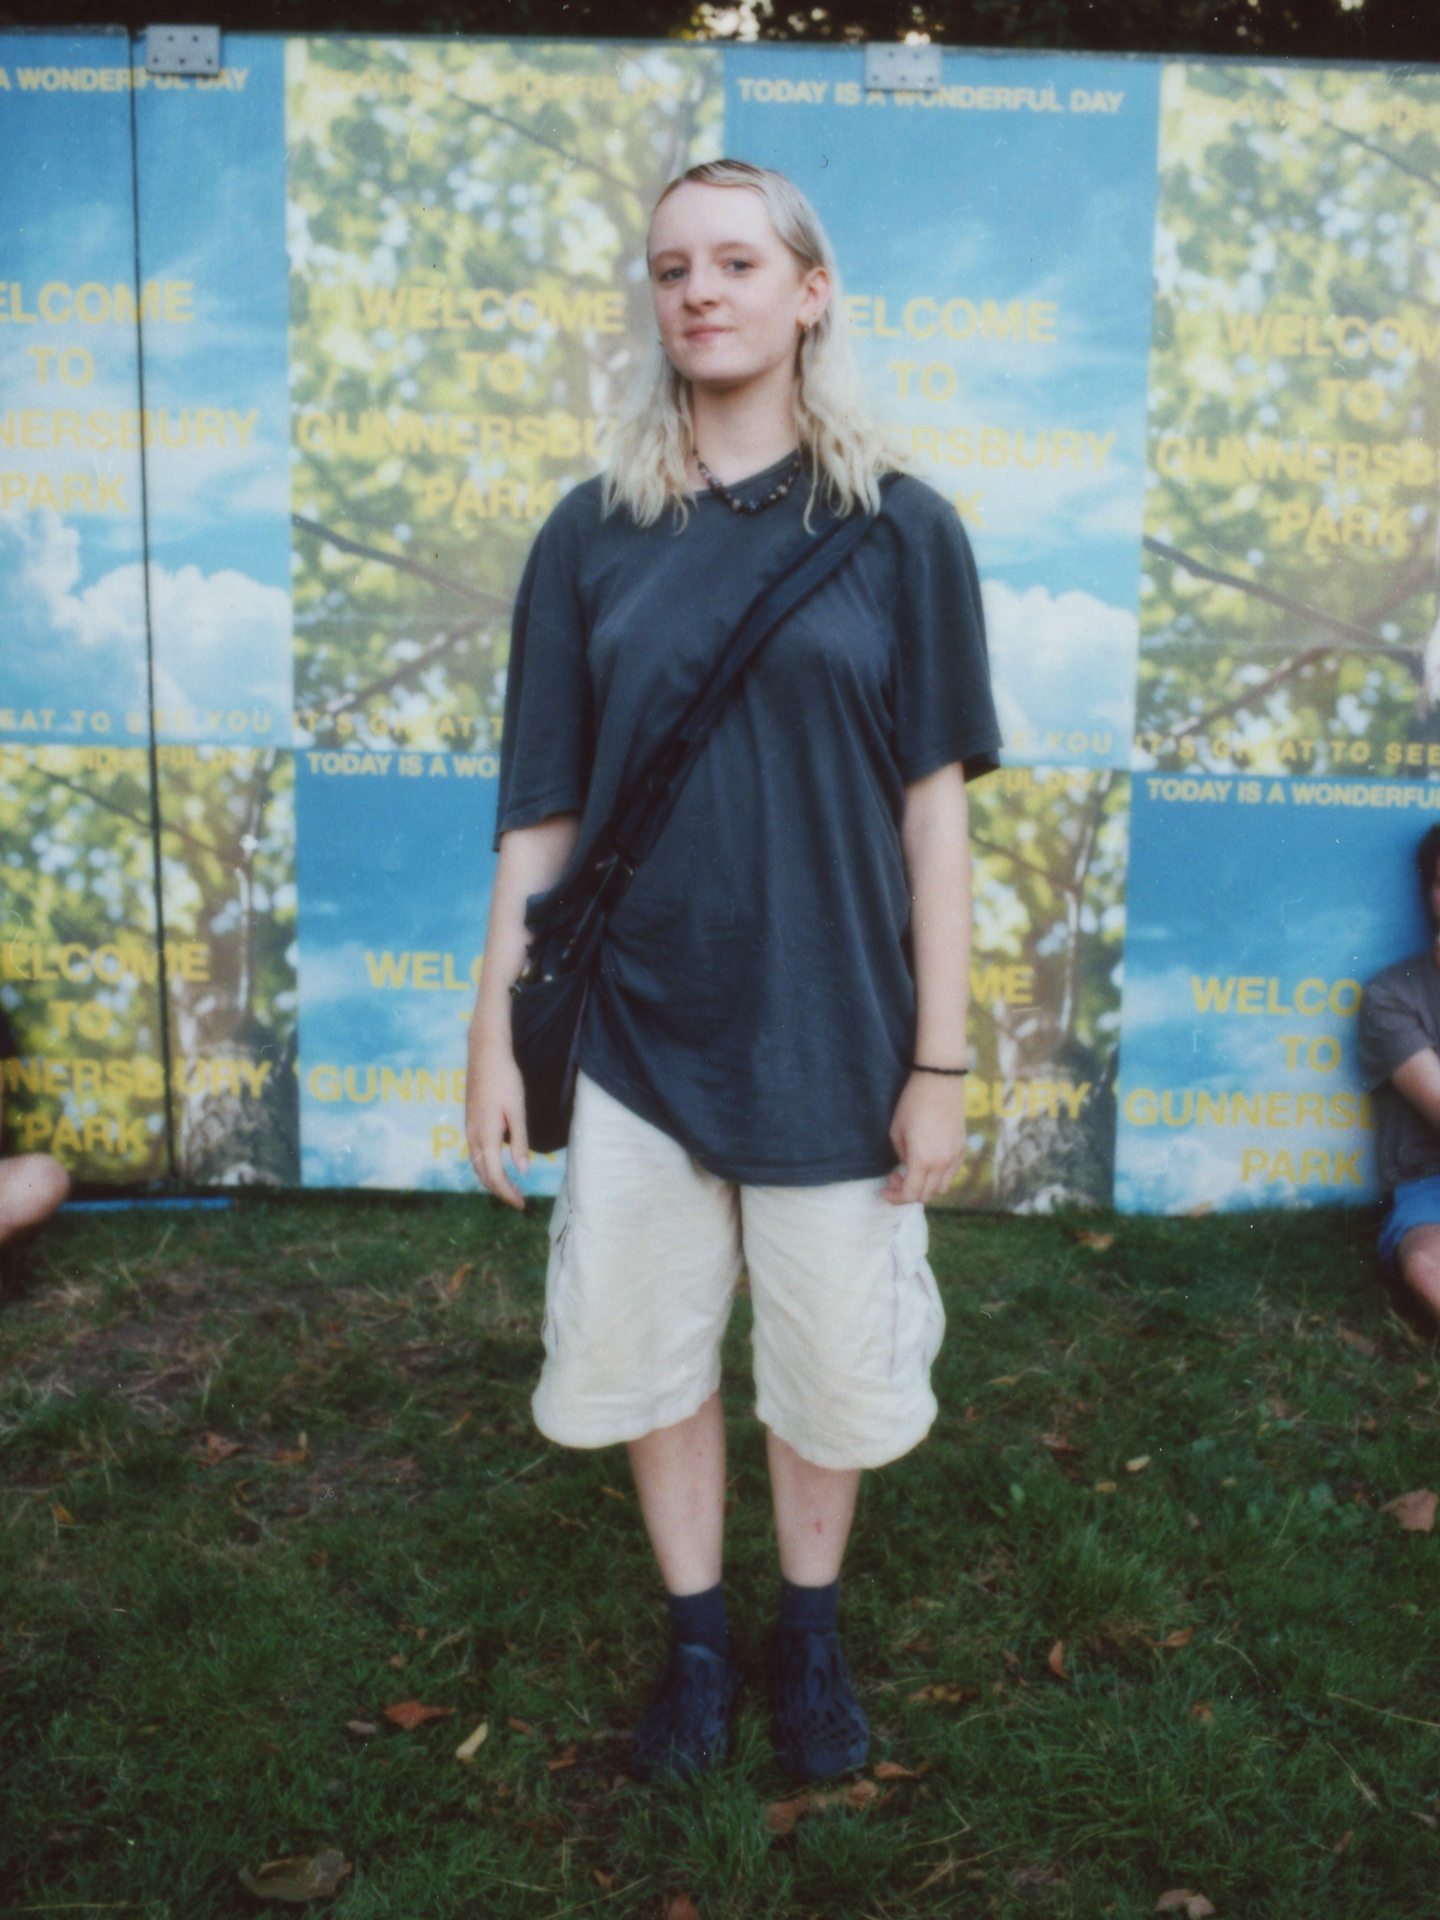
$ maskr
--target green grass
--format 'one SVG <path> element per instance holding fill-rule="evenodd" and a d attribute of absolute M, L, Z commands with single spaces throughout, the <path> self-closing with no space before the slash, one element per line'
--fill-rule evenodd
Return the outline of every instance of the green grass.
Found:
<path fill-rule="evenodd" d="M 354 1865 L 332 1907 L 352 1920 L 662 1914 L 684 1892 L 702 1916 L 1149 1915 L 1164 1890 L 1189 1886 L 1244 1920 L 1434 1913 L 1440 1854 L 1440 1542 L 1378 1511 L 1394 1495 L 1440 1482 L 1437 1351 L 1394 1318 L 1373 1281 L 1368 1214 L 1172 1220 L 934 1218 L 931 1249 L 950 1321 L 936 1380 L 943 1415 L 924 1448 L 866 1481 L 847 1567 L 842 1620 L 875 1737 L 873 1755 L 922 1774 L 880 1782 L 868 1804 L 814 1809 L 777 1834 L 764 1809 L 793 1793 L 769 1756 L 761 1689 L 742 1695 L 735 1755 L 699 1786 L 638 1788 L 624 1777 L 625 1741 L 663 1648 L 664 1614 L 621 1452 L 561 1453 L 529 1425 L 545 1247 L 543 1208 L 522 1221 L 480 1201 L 311 1198 L 243 1203 L 227 1214 L 66 1217 L 30 1249 L 0 1319 L 0 1910 L 111 1911 L 193 1920 L 262 1910 L 235 1878 L 241 1866 L 333 1845 Z M 741 1653 L 757 1668 L 777 1589 L 760 1433 L 748 1409 L 748 1305 L 740 1301 L 726 1351 L 733 1505 L 726 1567 Z M 408 1733 L 387 1724 L 383 1708 L 413 1698 L 454 1712 Z M 490 1735 L 470 1767 L 453 1750 L 483 1718 Z M 206 1434 L 242 1445 L 212 1460 Z"/>

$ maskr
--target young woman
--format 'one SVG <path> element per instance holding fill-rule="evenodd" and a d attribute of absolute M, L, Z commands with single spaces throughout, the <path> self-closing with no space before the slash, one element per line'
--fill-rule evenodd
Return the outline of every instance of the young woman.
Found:
<path fill-rule="evenodd" d="M 869 1737 L 836 1632 L 838 1578 L 861 1475 L 917 1445 L 937 1411 L 928 1380 L 944 1317 L 927 1261 L 924 1205 L 951 1181 L 963 1154 L 969 925 L 966 777 L 994 766 L 997 746 L 976 574 L 956 513 L 936 492 L 888 467 L 845 337 L 834 259 L 812 208 L 783 175 L 724 160 L 694 168 L 664 192 L 650 224 L 648 261 L 658 334 L 652 381 L 618 438 L 606 479 L 575 487 L 541 529 L 517 598 L 503 739 L 496 885 L 470 1042 L 467 1129 L 476 1171 L 501 1200 L 524 1205 L 501 1156 L 528 1165 L 523 1087 L 512 1055 L 508 991 L 526 956 L 526 903 L 573 870 L 633 776 L 671 732 L 753 598 L 834 515 L 865 514 L 871 523 L 851 557 L 764 642 L 710 736 L 669 821 L 612 919 L 585 1018 L 565 1183 L 553 1214 L 537 1425 L 564 1446 L 627 1444 L 641 1509 L 669 1600 L 672 1646 L 631 1748 L 634 1771 L 698 1772 L 723 1754 L 738 1675 L 720 1582 L 726 1449 L 719 1393 L 721 1339 L 742 1264 L 752 1287 L 757 1414 L 766 1427 L 783 1592 L 769 1666 L 773 1737 L 782 1763 L 799 1778 L 820 1778 L 861 1764 Z"/>

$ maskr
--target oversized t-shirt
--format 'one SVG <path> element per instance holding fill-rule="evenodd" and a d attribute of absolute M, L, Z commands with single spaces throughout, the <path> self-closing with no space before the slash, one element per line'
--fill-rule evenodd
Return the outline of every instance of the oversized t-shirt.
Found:
<path fill-rule="evenodd" d="M 906 785 L 957 761 L 970 776 L 995 766 L 998 744 L 975 563 L 953 507 L 925 484 L 904 476 L 886 487 L 883 508 L 854 554 L 762 644 L 710 736 L 661 836 L 612 917 L 582 1030 L 579 1065 L 592 1079 L 722 1177 L 749 1184 L 807 1185 L 884 1175 L 895 1163 L 887 1132 L 914 1048 L 915 996 L 909 960 L 909 897 L 899 835 Z M 532 549 L 517 601 L 506 697 L 497 835 L 566 810 L 583 812 L 575 872 L 627 784 L 676 726 L 751 601 L 814 535 L 803 525 L 809 487 L 804 477 L 780 503 L 746 517 L 704 492 L 681 527 L 672 513 L 642 529 L 621 509 L 602 517 L 599 481 L 579 485 L 556 507 Z M 731 490 L 758 499 L 774 485 L 780 465 Z"/>
<path fill-rule="evenodd" d="M 1385 1189 L 1440 1174 L 1440 1135 L 1393 1085 L 1390 1076 L 1408 1060 L 1426 1049 L 1440 1050 L 1440 967 L 1429 950 L 1383 970 L 1364 989 L 1358 1026 L 1359 1056 L 1364 1084 L 1373 1092 L 1376 1117 L 1376 1154 L 1378 1178 Z"/>

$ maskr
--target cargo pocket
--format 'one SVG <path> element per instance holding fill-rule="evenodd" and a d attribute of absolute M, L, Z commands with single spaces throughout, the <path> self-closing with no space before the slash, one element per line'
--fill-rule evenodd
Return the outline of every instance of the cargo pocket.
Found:
<path fill-rule="evenodd" d="M 571 1211 L 568 1177 L 563 1180 L 554 1204 L 548 1230 L 550 1246 L 545 1287 L 545 1307 L 541 1329 L 542 1343 L 547 1359 L 558 1359 L 561 1326 L 568 1287 L 571 1248 Z"/>
<path fill-rule="evenodd" d="M 939 1291 L 927 1259 L 928 1229 L 923 1207 L 917 1204 L 903 1207 L 892 1242 L 893 1300 L 891 1381 L 898 1384 L 925 1384 L 944 1335 L 945 1317 Z"/>

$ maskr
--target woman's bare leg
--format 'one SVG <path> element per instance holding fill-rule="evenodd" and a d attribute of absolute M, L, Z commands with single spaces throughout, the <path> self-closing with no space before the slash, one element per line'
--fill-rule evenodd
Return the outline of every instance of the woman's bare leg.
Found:
<path fill-rule="evenodd" d="M 852 1523 L 861 1471 L 826 1469 L 805 1460 L 773 1432 L 767 1431 L 767 1448 L 781 1570 L 785 1578 L 796 1586 L 824 1587 L 837 1579 Z"/>
<path fill-rule="evenodd" d="M 720 1581 L 722 1572 L 723 1518 L 726 1458 L 723 1415 L 718 1391 L 686 1420 L 654 1431 L 629 1444 L 628 1453 L 643 1517 L 665 1587 L 673 1595 L 704 1593 Z"/>

